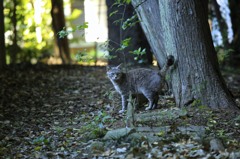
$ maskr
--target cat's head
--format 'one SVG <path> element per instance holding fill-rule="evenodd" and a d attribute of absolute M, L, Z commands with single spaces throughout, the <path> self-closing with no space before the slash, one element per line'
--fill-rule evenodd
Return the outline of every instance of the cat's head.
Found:
<path fill-rule="evenodd" d="M 107 74 L 108 78 L 114 81 L 117 81 L 121 79 L 124 73 L 123 73 L 121 68 L 122 64 L 119 65 L 115 67 L 109 67 L 108 65 L 107 70 Z"/>

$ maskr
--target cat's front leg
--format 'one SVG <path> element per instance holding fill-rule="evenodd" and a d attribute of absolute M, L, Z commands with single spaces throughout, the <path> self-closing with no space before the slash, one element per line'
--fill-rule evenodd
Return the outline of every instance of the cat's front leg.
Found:
<path fill-rule="evenodd" d="M 119 111 L 119 113 L 123 113 L 125 111 L 127 104 L 127 96 L 123 95 L 121 96 L 122 100 L 122 110 Z"/>

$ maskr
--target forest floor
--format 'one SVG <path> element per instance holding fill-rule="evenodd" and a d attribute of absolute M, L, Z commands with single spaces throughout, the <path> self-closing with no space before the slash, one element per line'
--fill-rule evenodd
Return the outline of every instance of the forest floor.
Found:
<path fill-rule="evenodd" d="M 235 158 L 233 152 L 238 152 L 240 157 L 240 117 L 238 114 L 225 112 L 215 112 L 204 107 L 200 106 L 187 111 L 174 107 L 172 96 L 163 96 L 159 102 L 161 106 L 160 110 L 164 113 L 171 111 L 183 112 L 182 115 L 167 114 L 167 119 L 164 119 L 158 123 L 165 123 L 161 126 L 169 126 L 170 130 L 166 132 L 159 131 L 154 134 L 161 140 L 149 143 L 145 138 L 141 138 L 136 141 L 129 139 L 119 139 L 116 141 L 104 141 L 103 138 L 107 132 L 111 130 L 126 127 L 125 115 L 119 115 L 120 105 L 120 100 L 118 95 L 114 90 L 112 85 L 106 76 L 106 71 L 105 67 L 57 66 L 43 66 L 16 70 L 10 68 L 5 72 L 0 75 L 0 158 L 93 158 L 98 156 L 104 158 L 191 158 Z M 224 77 L 230 89 L 236 98 L 238 105 L 240 100 L 240 74 L 224 73 Z M 177 127 L 184 125 L 195 125 L 199 126 L 203 125 L 207 128 L 204 130 L 205 136 L 197 141 L 188 134 L 182 133 Z M 221 144 L 215 144 L 217 148 L 214 152 L 214 144 L 204 143 L 205 139 L 211 137 L 214 139 L 210 142 L 221 141 Z M 144 112 L 144 109 L 139 109 L 138 113 Z"/>

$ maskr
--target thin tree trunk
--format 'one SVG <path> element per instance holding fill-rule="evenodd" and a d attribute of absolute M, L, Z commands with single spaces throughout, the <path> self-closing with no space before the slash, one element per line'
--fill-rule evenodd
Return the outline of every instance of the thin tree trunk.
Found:
<path fill-rule="evenodd" d="M 65 64 L 67 63 L 71 63 L 71 61 L 69 45 L 67 37 L 61 38 L 61 40 L 58 36 L 58 32 L 62 30 L 63 30 L 64 27 L 66 27 L 65 24 L 65 19 L 63 5 L 63 0 L 52 0 L 52 8 L 51 12 L 52 18 L 52 23 L 55 37 L 56 43 L 58 47 L 59 51 L 59 54 L 61 58 L 63 63 Z"/>
<path fill-rule="evenodd" d="M 6 63 L 6 59 L 5 44 L 5 40 L 4 31 L 5 33 L 4 29 L 5 31 L 4 27 L 5 29 L 4 24 L 4 11 L 3 13 L 4 8 L 3 1 L 1 1 L 0 4 L 0 27 L 1 25 L 0 30 L 0 70 L 1 70 L 5 67 Z"/>
<path fill-rule="evenodd" d="M 15 64 L 16 63 L 16 59 L 18 51 L 18 47 L 19 49 L 17 42 L 17 19 L 16 15 L 17 16 L 16 14 L 17 0 L 13 0 L 13 13 L 12 17 L 13 31 L 13 40 L 12 49 L 10 49 L 10 62 L 11 64 Z"/>
<path fill-rule="evenodd" d="M 132 0 L 133 5 L 135 6 L 138 14 L 141 19 L 142 23 L 141 23 L 148 40 L 160 65 L 163 66 L 165 59 L 167 55 L 172 55 L 176 58 L 175 66 L 171 72 L 172 78 L 171 82 L 175 99 L 177 106 L 182 107 L 190 104 L 196 100 L 209 107 L 215 109 L 220 109 L 224 108 L 229 109 L 239 110 L 226 86 L 224 81 L 220 73 L 216 54 L 211 37 L 206 11 L 208 1 L 190 0 L 158 0 L 144 1 L 140 6 L 139 4 L 143 1 L 136 0 Z"/>
<path fill-rule="evenodd" d="M 223 18 L 221 14 L 220 7 L 216 0 L 212 0 L 211 3 L 212 1 L 212 9 L 213 15 L 214 13 L 216 17 L 219 24 L 220 31 L 222 36 L 223 40 L 224 49 L 227 50 L 229 47 L 228 37 L 227 28 L 228 30 L 226 22 Z"/>
<path fill-rule="evenodd" d="M 232 23 L 233 33 L 234 38 L 231 44 L 233 45 L 234 51 L 230 57 L 232 66 L 233 65 L 238 65 L 239 67 L 240 53 L 240 0 L 229 0 L 229 5 L 231 12 L 230 14 Z"/>

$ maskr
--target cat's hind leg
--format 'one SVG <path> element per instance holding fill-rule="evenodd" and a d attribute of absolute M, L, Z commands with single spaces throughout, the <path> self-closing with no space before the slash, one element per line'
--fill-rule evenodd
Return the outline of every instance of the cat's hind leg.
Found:
<path fill-rule="evenodd" d="M 155 93 L 151 92 L 149 92 L 143 91 L 143 95 L 148 99 L 149 103 L 148 102 L 148 107 L 144 109 L 147 110 L 154 109 L 155 107 L 156 101 L 156 97 Z"/>
<path fill-rule="evenodd" d="M 158 103 L 159 97 L 158 93 L 157 92 L 154 96 L 154 98 L 153 105 L 151 109 L 155 109 Z"/>

